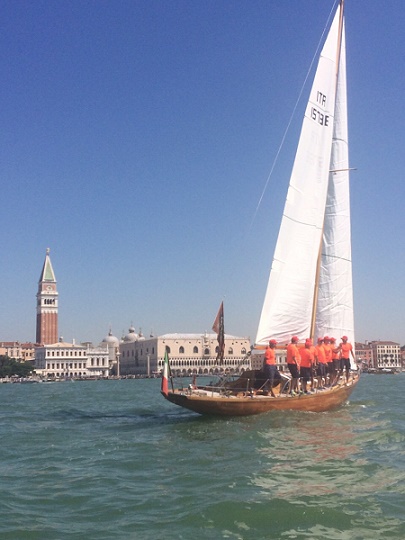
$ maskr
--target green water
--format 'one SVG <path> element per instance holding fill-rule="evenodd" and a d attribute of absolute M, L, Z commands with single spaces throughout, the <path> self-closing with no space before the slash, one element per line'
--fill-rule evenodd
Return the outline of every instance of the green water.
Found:
<path fill-rule="evenodd" d="M 364 375 L 347 405 L 335 412 L 319 414 L 282 412 L 238 419 L 217 419 L 201 417 L 166 402 L 159 394 L 159 380 L 133 380 L 38 384 L 0 384 L 0 432 L 1 440 L 0 539 L 139 539 L 143 540 L 178 539 L 242 539 L 403 540 L 405 536 L 405 425 L 404 403 L 405 374 L 397 375 Z"/>

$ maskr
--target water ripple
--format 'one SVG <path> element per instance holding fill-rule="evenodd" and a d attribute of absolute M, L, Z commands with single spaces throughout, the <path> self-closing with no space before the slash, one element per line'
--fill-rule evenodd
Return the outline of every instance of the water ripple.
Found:
<path fill-rule="evenodd" d="M 0 428 L 2 447 L 0 501 L 3 509 L 0 531 L 1 540 L 104 540 L 119 539 L 166 540 L 183 538 L 261 540 L 275 539 L 348 540 L 403 540 L 405 533 L 403 510 L 405 502 L 405 428 L 401 406 L 404 377 L 373 377 L 363 377 L 348 406 L 332 413 L 318 414 L 282 412 L 249 418 L 227 419 L 204 418 L 169 404 L 160 397 L 158 380 L 104 381 L 66 385 L 0 385 Z"/>

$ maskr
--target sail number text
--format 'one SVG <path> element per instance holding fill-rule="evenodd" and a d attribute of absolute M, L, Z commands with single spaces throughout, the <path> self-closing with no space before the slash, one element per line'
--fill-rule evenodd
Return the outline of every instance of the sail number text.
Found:
<path fill-rule="evenodd" d="M 311 118 L 316 121 L 321 125 L 326 126 L 328 126 L 329 122 L 329 115 L 327 115 L 323 113 L 314 107 L 312 107 L 311 110 Z"/>
<path fill-rule="evenodd" d="M 323 113 L 315 107 L 311 107 L 311 118 L 318 123 L 323 126 L 328 126 L 329 124 L 329 115 L 327 115 Z M 326 99 L 327 101 L 326 95 L 319 91 L 318 90 L 316 97 L 317 102 L 323 107 L 327 106 L 326 105 Z"/>

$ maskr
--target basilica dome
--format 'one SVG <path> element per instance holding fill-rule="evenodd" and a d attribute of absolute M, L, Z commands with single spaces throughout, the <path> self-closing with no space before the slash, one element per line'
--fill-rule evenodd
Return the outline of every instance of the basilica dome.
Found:
<path fill-rule="evenodd" d="M 113 336 L 112 332 L 110 329 L 108 336 L 105 337 L 102 341 L 102 343 L 108 343 L 110 347 L 112 345 L 118 347 L 119 345 L 119 341 L 117 337 Z"/>
<path fill-rule="evenodd" d="M 126 342 L 134 342 L 138 340 L 138 336 L 136 333 L 135 328 L 131 325 L 130 329 L 129 327 L 129 332 L 128 334 L 124 336 L 123 341 Z"/>

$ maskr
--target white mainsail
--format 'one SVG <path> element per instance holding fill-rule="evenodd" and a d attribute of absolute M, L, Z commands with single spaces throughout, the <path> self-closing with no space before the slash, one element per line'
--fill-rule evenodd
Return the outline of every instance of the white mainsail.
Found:
<path fill-rule="evenodd" d="M 318 330 L 330 328 L 329 334 L 338 333 L 338 315 L 329 320 L 330 294 L 340 294 L 341 286 L 336 283 L 336 291 L 331 285 L 335 278 L 333 272 L 327 270 L 330 261 L 337 256 L 342 260 L 342 268 L 336 271 L 341 275 L 348 270 L 343 268 L 343 260 L 350 260 L 350 245 L 348 251 L 341 246 L 338 253 L 332 245 L 335 241 L 332 231 L 336 225 L 345 229 L 341 231 L 341 238 L 348 234 L 350 243 L 350 222 L 348 217 L 343 227 L 344 218 L 332 219 L 341 190 L 346 189 L 343 182 L 336 184 L 347 173 L 337 173 L 333 178 L 333 186 L 329 186 L 331 162 L 334 168 L 347 168 L 347 121 L 340 118 L 346 115 L 346 100 L 340 97 L 338 108 L 335 107 L 337 85 L 336 78 L 338 60 L 342 71 L 339 76 L 342 83 L 338 93 L 346 96 L 345 61 L 339 51 L 344 41 L 340 35 L 340 6 L 336 13 L 320 56 L 302 127 L 273 261 L 257 334 L 256 345 L 266 345 L 272 337 L 281 343 L 290 341 L 292 335 L 297 335 L 301 340 L 310 336 L 318 258 L 323 234 L 326 203 L 328 197 L 327 221 L 324 234 L 329 248 L 324 252 L 324 264 L 320 274 L 324 287 L 318 297 L 322 316 L 319 320 Z M 348 325 L 352 324 L 349 315 L 340 311 L 340 300 L 334 298 L 335 310 Z M 350 280 L 344 302 L 350 307 L 353 302 L 348 300 L 351 293 L 351 268 L 349 268 Z M 340 119 L 340 128 L 335 127 L 335 110 Z M 341 144 L 339 138 L 344 131 L 346 142 Z M 339 210 L 348 208 L 348 199 Z M 351 340 L 353 335 L 347 328 L 347 334 Z M 332 157 L 332 148 L 337 157 Z"/>
<path fill-rule="evenodd" d="M 322 253 L 315 327 L 315 336 L 332 336 L 340 339 L 343 335 L 347 335 L 350 342 L 354 343 L 353 292 L 352 283 L 351 238 L 349 184 L 349 167 L 347 115 L 346 73 L 345 35 L 343 28 L 335 110 L 334 129 L 327 199 L 326 204 L 322 248 Z"/>

